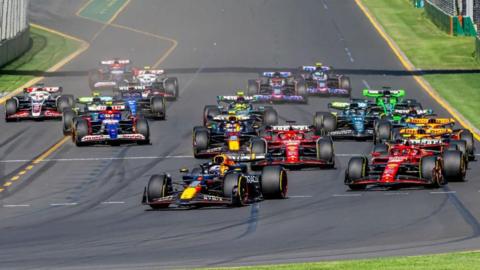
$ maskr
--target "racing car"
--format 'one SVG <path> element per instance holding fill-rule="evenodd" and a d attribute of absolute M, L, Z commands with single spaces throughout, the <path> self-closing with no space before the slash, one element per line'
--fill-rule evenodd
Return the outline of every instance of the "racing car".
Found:
<path fill-rule="evenodd" d="M 139 84 L 144 87 L 145 91 L 157 92 L 157 95 L 161 95 L 170 101 L 177 100 L 179 91 L 178 79 L 175 77 L 167 77 L 163 69 L 150 69 L 150 67 L 144 67 L 144 69 L 134 70 L 133 81 Z"/>
<path fill-rule="evenodd" d="M 268 127 L 261 132 L 262 137 L 251 140 L 249 149 L 254 155 L 267 157 L 264 159 L 251 162 L 251 170 L 258 170 L 266 166 L 279 165 L 285 168 L 294 169 L 298 169 L 306 167 L 333 168 L 335 164 L 335 157 L 332 140 L 328 137 L 322 137 L 315 135 L 313 126 L 301 125 L 294 125 L 293 122 L 289 122 L 290 125 L 274 126 Z"/>
<path fill-rule="evenodd" d="M 317 112 L 314 117 L 314 126 L 318 135 L 329 136 L 336 140 L 346 139 L 361 140 L 372 140 L 377 143 L 388 141 L 392 139 L 392 124 L 386 120 L 379 119 L 377 115 L 371 111 L 371 104 L 365 100 L 352 100 L 352 102 L 333 102 L 328 105 L 330 109 L 340 110 L 337 112 Z"/>
<path fill-rule="evenodd" d="M 405 140 L 418 145 L 427 145 L 431 148 L 440 147 L 452 149 L 458 149 L 464 156 L 464 161 L 468 166 L 468 161 L 475 159 L 475 148 L 473 135 L 469 130 L 463 129 L 454 129 L 450 125 L 454 125 L 454 120 L 446 118 L 434 118 L 432 119 L 407 119 L 407 123 L 418 123 L 420 126 L 402 128 L 394 130 L 394 140 L 399 141 L 405 141 Z M 427 123 L 430 122 L 431 126 Z"/>
<path fill-rule="evenodd" d="M 132 80 L 133 76 L 133 69 L 131 65 L 131 61 L 127 59 L 119 59 L 115 58 L 110 60 L 104 60 L 100 61 L 100 67 L 96 70 L 89 72 L 89 85 L 92 90 L 113 90 L 113 88 L 117 87 Z"/>
<path fill-rule="evenodd" d="M 298 74 L 298 81 L 304 82 L 306 86 L 307 91 L 310 95 L 327 96 L 332 96 L 351 97 L 351 86 L 349 77 L 344 75 L 333 74 L 332 70 L 329 66 L 324 66 L 320 63 L 318 63 L 314 66 L 304 66 L 300 67 Z"/>
<path fill-rule="evenodd" d="M 124 101 L 129 108 L 133 115 L 137 116 L 141 116 L 146 118 L 158 120 L 165 120 L 166 116 L 166 111 L 165 96 L 161 91 L 155 90 L 143 85 L 133 84 L 126 86 L 120 86 L 117 91 L 115 95 L 115 99 Z"/>
<path fill-rule="evenodd" d="M 217 105 L 207 105 L 204 107 L 203 120 L 204 126 L 207 126 L 209 122 L 211 122 L 213 118 L 219 115 L 229 115 L 233 114 L 237 115 L 248 116 L 258 125 L 276 125 L 278 122 L 278 115 L 275 109 L 269 106 L 261 106 L 255 107 L 252 103 L 256 100 L 254 96 L 245 96 L 243 92 L 239 91 L 235 96 L 217 96 Z"/>
<path fill-rule="evenodd" d="M 256 98 L 257 102 L 276 103 L 308 103 L 308 94 L 306 86 L 304 82 L 300 82 L 296 80 L 291 72 L 263 72 L 258 80 L 248 80 L 247 90 L 247 94 Z"/>
<path fill-rule="evenodd" d="M 105 144 L 118 145 L 125 142 L 135 142 L 138 144 L 150 144 L 150 133 L 148 123 L 146 119 L 134 117 L 128 114 L 125 114 L 124 108 L 115 108 L 110 106 L 106 106 L 105 110 L 95 113 L 85 114 L 82 116 L 75 119 L 72 131 L 72 141 L 78 146 L 83 146 L 93 144 Z"/>
<path fill-rule="evenodd" d="M 193 128 L 193 150 L 195 158 L 204 158 L 211 157 L 224 152 L 234 152 L 238 153 L 247 151 L 248 142 L 258 134 L 256 125 L 249 115 L 236 115 L 218 115 L 212 118 L 208 126 L 198 126 Z"/>
<path fill-rule="evenodd" d="M 466 171 L 466 167 L 463 161 L 462 152 L 458 150 L 447 150 L 440 153 L 436 153 L 430 149 L 426 149 L 422 146 L 406 144 L 398 144 L 392 145 L 380 144 L 375 146 L 370 163 L 367 157 L 355 157 L 351 158 L 346 169 L 344 182 L 352 190 L 364 190 L 368 186 L 374 186 L 398 188 L 413 186 L 421 186 L 429 188 L 436 188 L 446 184 L 449 180 L 463 181 Z"/>
<path fill-rule="evenodd" d="M 54 119 L 62 119 L 62 112 L 73 105 L 74 99 L 72 95 L 62 95 L 63 87 L 47 87 L 42 84 L 39 84 L 32 87 L 24 88 L 23 90 L 23 94 L 15 96 L 7 100 L 5 104 L 5 118 L 7 122 L 29 119 L 37 120 Z"/>
<path fill-rule="evenodd" d="M 287 173 L 281 167 L 277 166 L 265 167 L 261 174 L 248 174 L 245 164 L 239 164 L 229 156 L 225 155 L 218 155 L 213 158 L 212 162 L 201 164 L 190 171 L 186 169 L 179 170 L 183 175 L 183 183 L 178 185 L 181 187 L 178 189 L 173 188 L 174 183 L 170 174 L 166 173 L 152 176 L 144 190 L 142 199 L 142 203 L 149 206 L 154 209 L 168 208 L 169 206 L 184 207 L 188 208 L 212 206 L 230 206 L 237 207 L 242 206 L 265 199 L 274 198 L 286 199 L 287 195 L 288 185 Z"/>
<path fill-rule="evenodd" d="M 374 98 L 373 104 L 370 105 L 370 111 L 375 114 L 380 118 L 389 120 L 394 126 L 403 126 L 403 120 L 408 117 L 419 117 L 432 116 L 434 112 L 430 109 L 423 109 L 422 104 L 413 99 L 404 99 L 405 94 L 405 90 L 401 89 L 396 90 L 385 86 L 382 90 L 364 89 L 363 92 L 363 96 Z"/>

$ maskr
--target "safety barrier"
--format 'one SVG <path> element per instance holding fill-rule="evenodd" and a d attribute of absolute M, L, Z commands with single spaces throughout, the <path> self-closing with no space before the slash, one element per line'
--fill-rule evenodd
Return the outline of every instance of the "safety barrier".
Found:
<path fill-rule="evenodd" d="M 29 31 L 28 16 L 28 10 L 29 0 L 0 0 L 0 67 L 20 56 L 30 48 L 31 43 Z"/>

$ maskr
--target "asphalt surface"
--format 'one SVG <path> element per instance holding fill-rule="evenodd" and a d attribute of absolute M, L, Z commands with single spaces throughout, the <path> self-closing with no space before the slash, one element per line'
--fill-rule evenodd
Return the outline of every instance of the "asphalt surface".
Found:
<path fill-rule="evenodd" d="M 251 70 L 266 68 L 295 67 L 320 61 L 339 68 L 365 70 L 403 70 L 401 65 L 353 1 L 282 0 L 270 1 L 196 0 L 142 1 L 131 2 L 113 23 L 178 40 L 178 46 L 160 66 L 178 71 L 181 90 L 179 101 L 169 104 L 167 121 L 151 122 L 152 146 L 105 146 L 78 148 L 68 141 L 0 194 L 0 268 L 9 269 L 67 268 L 94 269 L 166 268 L 274 263 L 417 254 L 480 248 L 479 165 L 473 161 L 465 183 L 451 183 L 445 188 L 437 190 L 412 189 L 396 191 L 372 190 L 364 192 L 350 192 L 343 184 L 344 169 L 351 155 L 369 153 L 372 143 L 344 142 L 334 144 L 337 157 L 336 169 L 289 172 L 289 199 L 263 202 L 246 207 L 233 209 L 205 209 L 190 211 L 150 211 L 140 203 L 143 188 L 152 174 L 167 171 L 178 179 L 178 168 L 199 163 L 191 157 L 191 128 L 201 123 L 201 112 L 204 105 L 213 104 L 216 95 L 233 93 L 257 75 Z M 154 64 L 171 46 L 171 42 L 116 27 L 107 27 L 92 41 L 89 49 L 62 69 L 66 71 L 84 71 L 95 67 L 99 59 L 119 56 L 130 58 L 139 66 Z M 29 162 L 62 138 L 60 122 L 35 122 L 5 123 L 2 119 L 0 142 L 2 183 L 22 170 Z M 82 1 L 38 0 L 31 3 L 31 21 L 90 41 L 103 25 L 74 16 Z M 447 114 L 408 76 L 383 76 L 377 75 L 351 76 L 356 96 L 367 85 L 373 87 L 388 86 L 406 88 L 409 96 L 419 100 L 442 116 Z M 282 120 L 295 120 L 299 123 L 310 123 L 314 112 L 324 110 L 331 99 L 311 98 L 309 105 L 277 105 Z M 89 94 L 86 76 L 50 77 L 45 83 L 63 85 L 66 91 L 78 96 Z"/>

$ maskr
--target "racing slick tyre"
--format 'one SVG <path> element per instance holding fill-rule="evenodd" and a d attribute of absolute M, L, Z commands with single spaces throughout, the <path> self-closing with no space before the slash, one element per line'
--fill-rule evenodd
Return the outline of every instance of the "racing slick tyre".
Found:
<path fill-rule="evenodd" d="M 91 90 L 95 90 L 96 89 L 95 84 L 99 81 L 101 81 L 101 77 L 98 71 L 94 70 L 89 72 L 89 86 Z"/>
<path fill-rule="evenodd" d="M 269 199 L 283 199 L 287 197 L 288 187 L 288 180 L 286 171 L 280 166 L 268 166 L 263 168 L 261 176 L 261 191 L 264 198 Z"/>
<path fill-rule="evenodd" d="M 379 121 L 375 127 L 374 134 L 374 144 L 383 143 L 387 141 L 390 141 L 392 137 L 392 126 L 390 122 L 388 121 Z"/>
<path fill-rule="evenodd" d="M 337 122 L 335 116 L 328 112 L 316 112 L 313 121 L 313 125 L 315 129 L 315 134 L 323 136 L 328 134 L 328 132 L 334 131 L 337 127 Z"/>
<path fill-rule="evenodd" d="M 321 160 L 327 162 L 329 168 L 333 168 L 335 164 L 335 157 L 332 138 L 328 137 L 323 137 L 325 138 L 319 138 L 316 142 L 316 154 L 317 160 Z"/>
<path fill-rule="evenodd" d="M 466 151 L 470 161 L 474 159 L 474 153 L 475 149 L 474 144 L 474 139 L 472 133 L 468 130 L 462 130 L 462 131 L 460 134 L 460 139 L 466 142 Z"/>
<path fill-rule="evenodd" d="M 59 97 L 58 98 L 56 101 L 56 105 L 58 113 L 59 112 L 63 112 L 65 109 L 70 108 L 73 106 L 73 97 L 68 95 L 63 95 Z"/>
<path fill-rule="evenodd" d="M 296 94 L 299 96 L 303 97 L 306 104 L 308 101 L 308 93 L 306 84 L 304 80 L 299 80 L 296 85 Z"/>
<path fill-rule="evenodd" d="M 443 174 L 446 180 L 451 181 L 464 181 L 466 172 L 466 168 L 465 163 L 464 156 L 462 152 L 458 150 L 447 150 L 442 154 L 443 162 Z"/>
<path fill-rule="evenodd" d="M 146 188 L 146 196 L 147 202 L 151 202 L 156 199 L 162 198 L 170 195 L 173 189 L 171 179 L 164 174 L 159 175 L 152 175 L 150 179 Z M 149 206 L 153 209 L 167 208 L 169 206 L 166 204 L 160 204 L 158 205 L 152 204 Z"/>
<path fill-rule="evenodd" d="M 150 105 L 151 111 L 154 116 L 155 119 L 161 120 L 165 120 L 166 115 L 166 111 L 165 100 L 163 97 L 159 96 L 155 96 L 150 98 Z"/>
<path fill-rule="evenodd" d="M 312 76 L 310 72 L 301 70 L 298 75 L 298 78 L 301 79 L 308 80 L 312 78 Z M 301 66 L 300 69 L 302 69 Z"/>
<path fill-rule="evenodd" d="M 458 150 L 461 152 L 462 152 L 465 164 L 468 169 L 468 160 L 469 162 L 467 151 L 467 145 L 466 141 L 462 140 L 451 140 L 449 143 L 448 149 L 446 150 Z"/>
<path fill-rule="evenodd" d="M 257 130 L 257 132 L 258 136 L 263 138 L 266 137 L 271 137 L 273 134 L 267 127 L 263 126 L 261 127 Z"/>
<path fill-rule="evenodd" d="M 345 96 L 349 97 L 351 96 L 351 87 L 350 78 L 346 76 L 339 76 L 338 80 L 339 88 L 343 89 L 348 90 L 348 95 Z"/>
<path fill-rule="evenodd" d="M 249 193 L 247 179 L 243 175 L 235 173 L 230 173 L 225 176 L 223 187 L 224 197 L 231 199 L 231 206 L 235 206 L 239 207 L 248 204 L 249 197 Z"/>
<path fill-rule="evenodd" d="M 216 105 L 206 105 L 204 108 L 203 113 L 204 111 L 203 118 L 203 122 L 204 126 L 208 125 L 209 121 L 215 117 L 221 114 L 220 110 L 219 109 Z"/>
<path fill-rule="evenodd" d="M 376 153 L 380 153 L 381 156 L 385 156 L 388 155 L 389 148 L 387 144 L 383 143 L 379 144 L 374 145 L 372 152 Z"/>
<path fill-rule="evenodd" d="M 71 134 L 74 123 L 73 121 L 76 116 L 77 116 L 75 112 L 70 108 L 66 108 L 63 112 L 62 122 L 63 122 L 62 128 L 63 130 L 63 134 L 66 135 L 66 136 Z"/>
<path fill-rule="evenodd" d="M 366 187 L 366 185 L 353 184 L 355 180 L 360 179 L 366 176 L 368 167 L 368 159 L 365 157 L 354 157 L 352 158 L 351 158 L 348 164 L 345 174 L 345 184 L 347 184 L 351 190 L 364 190 Z"/>
<path fill-rule="evenodd" d="M 75 127 L 72 133 L 72 137 L 74 141 L 77 146 L 84 146 L 87 144 L 81 141 L 81 139 L 89 133 L 89 128 L 87 120 L 83 119 L 78 119 L 75 125 Z"/>
<path fill-rule="evenodd" d="M 256 95 L 257 95 L 259 91 L 259 87 L 257 81 L 255 80 L 248 80 L 247 89 L 247 95 L 251 96 Z"/>
<path fill-rule="evenodd" d="M 204 127 L 195 127 L 193 131 L 193 147 L 194 157 L 196 158 L 200 158 L 199 152 L 203 151 L 207 149 L 209 145 L 209 140 L 210 138 L 208 129 Z"/>
<path fill-rule="evenodd" d="M 150 143 L 150 134 L 148 121 L 145 119 L 137 119 L 135 128 L 137 133 L 142 135 L 146 138 L 143 140 L 141 140 L 137 141 L 137 144 L 141 145 L 145 145 Z"/>
<path fill-rule="evenodd" d="M 267 144 L 265 140 L 261 138 L 255 138 L 251 140 L 250 145 L 250 150 L 252 154 L 257 155 L 266 155 L 267 151 Z"/>
<path fill-rule="evenodd" d="M 168 96 L 167 99 L 172 101 L 177 99 L 178 97 L 179 90 L 178 79 L 175 77 L 170 77 L 165 80 L 164 85 L 165 93 L 170 96 Z"/>
<path fill-rule="evenodd" d="M 270 126 L 279 124 L 278 123 L 278 114 L 276 110 L 272 108 L 265 109 L 265 110 L 263 114 L 263 125 Z"/>
<path fill-rule="evenodd" d="M 436 156 L 427 156 L 421 158 L 419 167 L 420 178 L 428 180 L 430 183 L 427 187 L 433 188 L 437 188 L 442 185 L 446 184 L 446 183 L 443 178 L 441 166 Z"/>
<path fill-rule="evenodd" d="M 8 122 L 14 121 L 14 119 L 9 119 L 8 116 L 15 114 L 17 111 L 17 101 L 13 99 L 8 99 L 5 104 L 6 120 Z"/>

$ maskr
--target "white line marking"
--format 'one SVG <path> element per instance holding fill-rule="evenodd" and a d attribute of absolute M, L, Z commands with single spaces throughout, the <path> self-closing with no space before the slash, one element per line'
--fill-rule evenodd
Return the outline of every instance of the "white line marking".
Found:
<path fill-rule="evenodd" d="M 361 194 L 334 194 L 331 196 L 336 197 L 358 197 L 363 195 Z"/>
<path fill-rule="evenodd" d="M 345 48 L 345 51 L 348 56 L 350 61 L 351 61 L 353 64 L 354 60 L 350 51 L 348 48 Z"/>
<path fill-rule="evenodd" d="M 171 156 L 150 156 L 128 157 L 101 157 L 95 158 L 97 157 L 81 158 L 69 158 L 49 159 L 45 159 L 40 162 L 63 162 L 86 161 L 91 161 L 114 160 L 130 160 L 153 159 L 174 159 L 189 158 L 193 158 L 193 156 L 189 155 L 173 155 Z M 25 160 L 0 160 L 0 163 L 21 163 L 30 162 L 34 160 L 29 160 L 23 159 Z"/>
<path fill-rule="evenodd" d="M 387 196 L 396 195 L 409 195 L 409 193 L 407 192 L 388 192 L 386 193 L 383 194 Z"/>
<path fill-rule="evenodd" d="M 370 89 L 371 88 L 367 81 L 366 80 L 362 80 L 362 82 L 366 88 Z"/>
<path fill-rule="evenodd" d="M 30 207 L 30 205 L 28 204 L 7 204 L 2 206 L 5 208 L 9 208 L 18 207 Z"/>
<path fill-rule="evenodd" d="M 126 202 L 120 201 L 104 201 L 106 202 L 102 202 L 102 204 L 123 204 Z"/>
<path fill-rule="evenodd" d="M 322 1 L 322 2 L 324 9 L 328 10 L 328 7 L 325 1 Z"/>
<path fill-rule="evenodd" d="M 335 156 L 340 157 L 349 157 L 358 156 L 362 156 L 366 154 L 335 154 Z"/>
<path fill-rule="evenodd" d="M 79 203 L 73 202 L 75 203 L 51 203 L 50 206 L 74 206 L 78 204 Z"/>
<path fill-rule="evenodd" d="M 430 194 L 452 194 L 457 192 L 455 191 L 432 191 L 434 192 L 430 192 Z"/>
<path fill-rule="evenodd" d="M 310 198 L 314 196 L 311 195 L 296 195 L 292 196 L 288 196 L 288 198 Z"/>

